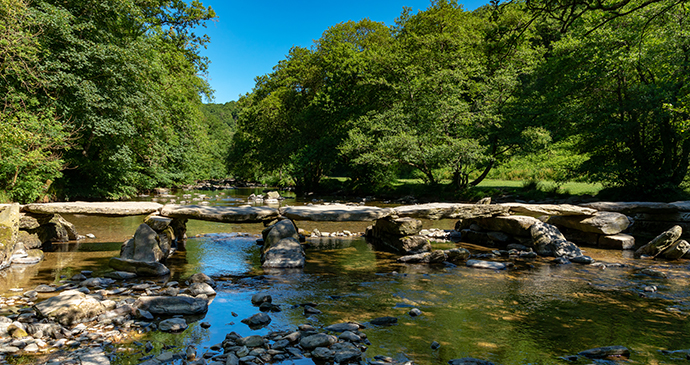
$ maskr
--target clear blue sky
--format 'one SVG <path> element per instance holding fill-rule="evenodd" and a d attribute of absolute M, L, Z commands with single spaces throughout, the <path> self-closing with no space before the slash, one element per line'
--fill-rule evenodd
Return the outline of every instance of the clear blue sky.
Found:
<path fill-rule="evenodd" d="M 359 0 L 337 1 L 319 0 L 275 1 L 202 0 L 203 4 L 214 9 L 218 17 L 216 21 L 207 23 L 207 28 L 196 29 L 198 33 L 204 32 L 212 38 L 206 50 L 202 50 L 202 55 L 207 56 L 211 61 L 208 78 L 211 86 L 215 91 L 215 103 L 223 103 L 234 100 L 251 91 L 254 85 L 254 77 L 272 72 L 273 66 L 285 57 L 291 47 L 296 46 L 310 47 L 329 26 L 350 20 L 358 21 L 365 18 L 391 25 L 400 14 L 404 5 L 412 8 L 414 13 L 429 7 L 430 0 Z M 472 10 L 488 2 L 482 0 L 460 1 L 467 10 Z"/>

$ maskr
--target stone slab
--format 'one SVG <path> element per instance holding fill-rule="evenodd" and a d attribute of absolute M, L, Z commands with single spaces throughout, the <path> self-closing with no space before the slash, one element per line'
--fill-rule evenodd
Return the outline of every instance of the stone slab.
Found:
<path fill-rule="evenodd" d="M 536 217 L 547 215 L 550 216 L 570 216 L 574 215 L 587 216 L 595 214 L 597 210 L 589 208 L 567 204 L 556 205 L 554 204 L 535 204 L 513 203 L 503 203 L 502 206 L 507 206 L 512 214 L 524 215 Z"/>
<path fill-rule="evenodd" d="M 436 203 L 401 206 L 394 208 L 394 213 L 401 217 L 408 217 L 437 220 L 438 219 L 458 219 L 481 218 L 487 218 L 502 215 L 507 215 L 509 212 L 509 207 L 501 205 L 491 204 L 490 205 L 484 204 Z"/>
<path fill-rule="evenodd" d="M 393 214 L 393 210 L 389 208 L 382 208 L 370 206 L 362 206 L 339 204 L 332 204 L 328 205 L 296 206 L 282 207 L 279 212 L 284 216 L 291 219 L 299 221 L 373 221 Z"/>
<path fill-rule="evenodd" d="M 37 214 L 80 214 L 110 216 L 123 216 L 146 215 L 158 211 L 163 207 L 161 204 L 153 202 L 61 202 L 57 203 L 36 203 L 23 206 L 22 210 L 26 212 Z"/>
<path fill-rule="evenodd" d="M 244 223 L 261 222 L 278 218 L 279 214 L 278 210 L 274 208 L 264 207 L 239 207 L 217 206 L 181 205 L 174 205 L 170 204 L 164 206 L 161 211 L 161 216 L 175 218 L 181 218 L 202 220 L 226 223 Z"/>
<path fill-rule="evenodd" d="M 628 215 L 633 215 L 639 213 L 662 214 L 676 213 L 686 206 L 690 207 L 690 204 L 683 204 L 684 202 L 667 203 L 653 202 L 594 202 L 590 203 L 582 204 L 579 206 L 595 209 L 599 211 L 616 212 Z"/>

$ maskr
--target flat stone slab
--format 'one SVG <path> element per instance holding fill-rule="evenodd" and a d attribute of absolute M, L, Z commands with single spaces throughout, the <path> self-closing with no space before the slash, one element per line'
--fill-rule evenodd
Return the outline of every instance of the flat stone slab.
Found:
<path fill-rule="evenodd" d="M 487 218 L 499 215 L 505 215 L 509 213 L 509 207 L 501 205 L 491 204 L 472 204 L 450 203 L 430 203 L 424 204 L 402 206 L 393 208 L 394 213 L 401 217 L 410 217 L 436 220 L 437 219 L 458 219 L 481 218 Z"/>
<path fill-rule="evenodd" d="M 690 202 L 677 202 L 671 203 L 649 202 L 593 202 L 591 203 L 582 204 L 579 206 L 595 209 L 599 211 L 616 212 L 628 215 L 631 215 L 639 213 L 662 214 L 676 213 L 683 210 L 690 210 Z"/>
<path fill-rule="evenodd" d="M 382 208 L 370 206 L 360 206 L 340 204 L 332 204 L 328 205 L 294 206 L 285 207 L 280 209 L 281 214 L 286 217 L 294 220 L 309 221 L 373 221 L 393 214 L 393 210 L 389 208 Z"/>
<path fill-rule="evenodd" d="M 512 203 L 499 204 L 508 207 L 511 214 L 526 215 L 536 217 L 545 215 L 554 216 L 575 216 L 579 215 L 586 216 L 594 215 L 597 211 L 596 209 L 589 208 L 567 204 L 558 205 L 552 204 L 534 204 Z"/>
<path fill-rule="evenodd" d="M 34 203 L 23 206 L 23 211 L 38 214 L 82 214 L 112 216 L 122 216 L 145 215 L 156 212 L 164 206 L 154 202 L 60 202 L 58 203 Z"/>
<path fill-rule="evenodd" d="M 164 206 L 161 211 L 161 216 L 175 218 L 184 218 L 210 221 L 228 223 L 243 223 L 260 222 L 273 219 L 278 218 L 279 214 L 278 210 L 274 208 L 264 207 L 239 207 L 217 206 L 181 205 L 173 205 L 169 204 Z"/>

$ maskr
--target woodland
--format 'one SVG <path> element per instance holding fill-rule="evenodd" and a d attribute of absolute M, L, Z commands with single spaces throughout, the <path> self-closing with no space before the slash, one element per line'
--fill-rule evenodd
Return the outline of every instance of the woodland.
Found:
<path fill-rule="evenodd" d="M 22 202 L 87 199 L 125 199 L 157 187 L 173 187 L 210 179 L 233 178 L 293 187 L 298 194 L 320 191 L 327 176 L 344 177 L 343 189 L 353 193 L 385 192 L 399 178 L 418 178 L 431 188 L 465 192 L 488 177 L 592 182 L 634 198 L 664 199 L 685 188 L 690 154 L 690 4 L 682 0 L 539 0 L 492 2 L 471 12 L 455 1 L 437 0 L 417 14 L 406 8 L 391 26 L 366 19 L 331 25 L 311 47 L 293 47 L 269 74 L 257 76 L 255 87 L 237 101 L 214 105 L 206 77 L 208 62 L 199 52 L 210 41 L 202 27 L 217 16 L 199 1 L 165 0 L 0 0 L 0 201 Z"/>

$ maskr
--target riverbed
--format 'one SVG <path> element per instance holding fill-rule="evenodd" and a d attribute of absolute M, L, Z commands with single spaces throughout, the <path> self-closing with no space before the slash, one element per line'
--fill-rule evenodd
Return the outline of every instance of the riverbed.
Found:
<path fill-rule="evenodd" d="M 688 261 L 653 261 L 632 259 L 632 252 L 584 248 L 598 265 L 556 265 L 543 258 L 515 261 L 515 268 L 501 271 L 484 270 L 448 265 L 403 265 L 395 262 L 396 255 L 376 251 L 361 238 L 307 238 L 307 266 L 298 270 L 262 270 L 256 240 L 264 226 L 260 224 L 230 224 L 189 221 L 187 251 L 177 252 L 168 262 L 172 280 L 181 282 L 194 273 L 203 272 L 218 282 L 217 293 L 204 317 L 179 334 L 150 333 L 141 338 L 141 342 L 151 341 L 158 350 L 165 344 L 181 347 L 195 345 L 199 354 L 225 339 L 225 335 L 233 331 L 243 336 L 262 335 L 278 330 L 293 330 L 304 322 L 319 327 L 346 321 L 362 322 L 371 345 L 365 353 L 366 359 L 382 354 L 401 362 L 410 360 L 417 364 L 444 364 L 455 358 L 474 357 L 500 364 L 590 364 L 584 360 L 570 362 L 561 358 L 590 348 L 613 345 L 627 346 L 632 352 L 628 364 L 679 364 L 688 362 L 684 354 L 665 355 L 661 350 L 690 349 L 690 270 Z M 0 273 L 3 277 L 0 290 L 6 296 L 17 294 L 9 289 L 29 290 L 39 284 L 57 282 L 85 270 L 105 272 L 109 258 L 118 255 L 121 243 L 132 235 L 144 217 L 111 218 L 65 215 L 77 228 L 80 234 L 92 233 L 97 238 L 56 245 L 56 251 L 46 253 L 46 260 L 35 266 L 13 267 Z M 260 311 L 250 303 L 251 295 L 262 292 L 269 293 L 283 311 L 271 314 L 271 325 L 254 331 L 239 321 Z M 238 205 L 246 203 L 247 195 L 260 191 L 235 189 L 218 192 L 183 192 L 163 199 L 183 200 L 182 194 L 205 194 L 208 204 Z M 344 231 L 363 232 L 368 222 L 296 222 L 299 228 L 329 232 Z M 399 323 L 386 327 L 370 325 L 368 320 L 383 316 L 396 316 Z M 143 354 L 124 351 L 115 358 L 115 363 L 135 363 Z M 453 229 L 454 220 L 424 221 L 424 228 Z M 438 242 L 434 249 L 462 246 L 474 253 L 490 252 L 478 246 Z M 315 303 L 322 314 L 304 316 L 303 303 Z M 666 274 L 666 278 L 643 273 L 643 268 Z M 288 199 L 280 204 L 298 205 L 311 202 Z M 419 308 L 423 314 L 414 318 L 407 313 L 413 308 Z M 210 322 L 210 329 L 201 328 L 200 322 Z M 432 350 L 431 341 L 437 341 L 441 347 Z M 295 363 L 312 364 L 312 360 L 304 359 Z"/>

